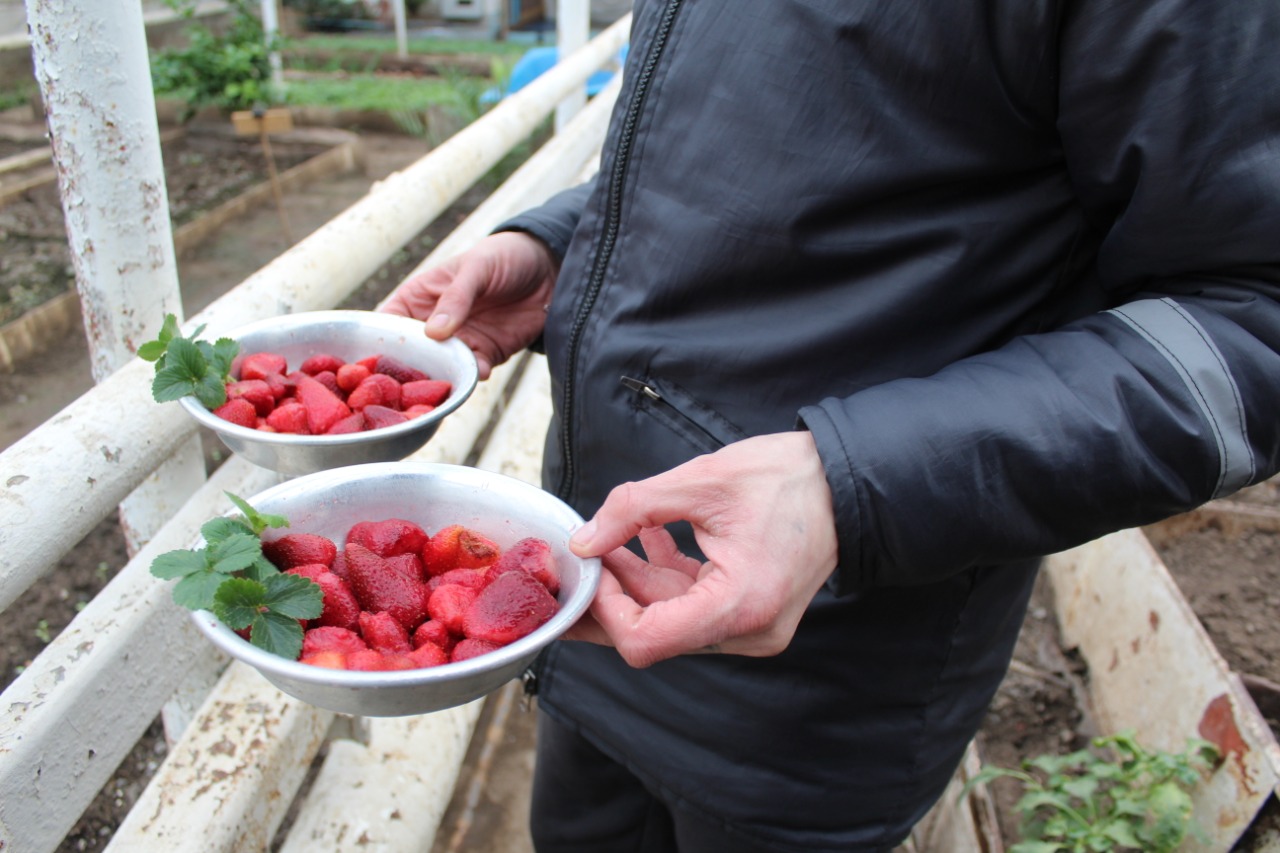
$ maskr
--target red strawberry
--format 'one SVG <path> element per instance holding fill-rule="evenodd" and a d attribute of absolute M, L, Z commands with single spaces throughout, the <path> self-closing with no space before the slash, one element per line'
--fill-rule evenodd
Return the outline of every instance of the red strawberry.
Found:
<path fill-rule="evenodd" d="M 397 666 L 392 662 L 389 656 L 375 649 L 367 649 L 362 651 L 349 654 L 346 659 L 347 669 L 355 671 L 387 671 L 397 669 L 403 669 L 412 667 Z"/>
<path fill-rule="evenodd" d="M 354 630 L 359 626 L 360 606 L 353 592 L 345 580 L 329 571 L 325 571 L 312 579 L 323 591 L 323 609 L 321 615 L 313 621 L 317 626 L 334 626 Z"/>
<path fill-rule="evenodd" d="M 458 642 L 450 654 L 450 662 L 459 662 L 474 658 L 501 648 L 501 645 L 487 641 L 470 638 L 466 638 Z"/>
<path fill-rule="evenodd" d="M 452 390 L 452 385 L 449 381 L 427 379 L 403 383 L 401 390 L 401 405 L 407 409 L 412 406 L 421 405 L 437 406 L 447 399 Z"/>
<path fill-rule="evenodd" d="M 498 558 L 500 551 L 497 545 L 485 537 L 460 525 L 452 525 L 442 529 L 432 536 L 422 552 L 424 565 L 428 573 L 434 576 L 455 568 L 480 568 L 490 565 Z"/>
<path fill-rule="evenodd" d="M 326 431 L 325 435 L 337 435 L 357 433 L 365 431 L 365 416 L 360 412 L 354 412 L 337 421 Z"/>
<path fill-rule="evenodd" d="M 490 569 L 453 569 L 428 579 L 427 583 L 429 591 L 433 592 L 442 585 L 449 584 L 458 584 L 478 590 L 484 587 L 491 578 Z"/>
<path fill-rule="evenodd" d="M 390 556 L 386 558 L 387 564 L 390 569 L 405 577 L 418 582 L 425 581 L 424 572 L 420 557 L 414 553 L 407 553 Z"/>
<path fill-rule="evenodd" d="M 428 596 L 425 584 L 402 576 L 387 566 L 385 559 L 361 545 L 356 543 L 350 543 L 345 550 L 349 584 L 364 609 L 372 612 L 387 611 L 408 631 L 412 631 L 428 617 L 427 603 Z"/>
<path fill-rule="evenodd" d="M 414 405 L 406 408 L 404 411 L 405 416 L 410 419 L 422 416 L 434 410 L 435 406 L 419 405 Z"/>
<path fill-rule="evenodd" d="M 368 644 L 354 631 L 343 628 L 331 626 L 324 626 L 310 629 L 304 633 L 301 653 L 303 657 L 320 652 L 336 652 L 347 654 L 368 648 Z"/>
<path fill-rule="evenodd" d="M 331 652 L 318 652 L 308 656 L 300 657 L 299 661 L 304 664 L 326 668 L 344 670 L 347 668 L 346 662 L 347 656 L 343 653 L 329 651 Z"/>
<path fill-rule="evenodd" d="M 414 668 L 427 668 L 446 664 L 450 661 L 448 655 L 441 647 L 428 643 L 410 652 L 407 656 L 414 664 Z"/>
<path fill-rule="evenodd" d="M 428 537 L 424 529 L 413 522 L 398 517 L 384 520 L 358 522 L 349 529 L 346 539 L 346 545 L 358 544 L 383 557 L 420 552 Z"/>
<path fill-rule="evenodd" d="M 270 389 L 274 398 L 277 402 L 292 394 L 295 388 L 294 384 L 285 379 L 283 375 L 276 373 L 272 373 L 264 377 L 262 381 L 266 382 Z"/>
<path fill-rule="evenodd" d="M 322 574 L 330 572 L 328 566 L 321 563 L 314 563 L 312 564 L 305 564 L 288 568 L 284 573 L 296 575 L 307 578 L 314 581 Z"/>
<path fill-rule="evenodd" d="M 306 410 L 309 430 L 313 434 L 323 434 L 338 421 L 351 414 L 350 408 L 331 390 L 313 377 L 301 374 L 297 383 L 297 397 Z"/>
<path fill-rule="evenodd" d="M 368 405 L 362 409 L 366 429 L 378 429 L 391 426 L 408 421 L 409 417 L 397 410 L 378 405 Z"/>
<path fill-rule="evenodd" d="M 276 398 L 273 394 L 270 386 L 265 380 L 242 380 L 228 383 L 226 387 L 228 400 L 242 398 L 253 404 L 257 416 L 266 417 L 274 410 L 276 403 Z"/>
<path fill-rule="evenodd" d="M 366 378 L 371 375 L 371 371 L 363 365 L 353 363 L 344 365 L 336 371 L 336 379 L 340 388 L 347 393 L 351 392 Z"/>
<path fill-rule="evenodd" d="M 309 429 L 305 407 L 301 403 L 291 400 L 284 402 L 266 416 L 266 423 L 278 432 L 304 435 L 309 433 Z"/>
<path fill-rule="evenodd" d="M 379 355 L 373 355 L 356 361 L 354 363 L 364 367 L 371 373 L 375 371 L 375 369 Z"/>
<path fill-rule="evenodd" d="M 380 611 L 378 612 L 361 612 L 358 619 L 360 634 L 370 647 L 385 652 L 406 652 L 412 650 L 409 635 L 404 626 L 389 612 Z"/>
<path fill-rule="evenodd" d="M 262 550 L 267 559 L 282 570 L 317 562 L 326 566 L 331 566 L 337 553 L 337 547 L 334 542 L 318 534 L 304 533 L 289 533 L 274 540 L 262 542 Z"/>
<path fill-rule="evenodd" d="M 334 395 L 340 399 L 344 399 L 346 394 L 337 383 L 336 376 L 332 371 L 323 371 L 312 377 L 334 393 Z"/>
<path fill-rule="evenodd" d="M 345 364 L 344 360 L 328 353 L 320 353 L 309 357 L 303 361 L 299 368 L 303 372 L 312 376 L 325 372 L 335 373 Z"/>
<path fill-rule="evenodd" d="M 374 362 L 373 372 L 390 376 L 400 383 L 424 380 L 431 378 L 427 374 L 391 356 L 385 355 L 379 355 Z"/>
<path fill-rule="evenodd" d="M 349 578 L 346 563 L 346 558 L 344 552 L 338 552 L 335 556 L 333 562 L 330 567 L 330 571 L 336 575 L 349 582 Z"/>
<path fill-rule="evenodd" d="M 380 405 L 399 410 L 402 391 L 401 384 L 391 377 L 383 374 L 374 373 L 362 381 L 350 394 L 347 399 L 347 403 L 353 410 L 359 410 L 371 405 Z"/>
<path fill-rule="evenodd" d="M 555 595 L 559 589 L 559 581 L 554 566 L 550 545 L 544 540 L 530 536 L 517 542 L 499 557 L 490 570 L 495 577 L 509 570 L 521 570 L 531 575 L 546 587 L 551 594 Z"/>
<path fill-rule="evenodd" d="M 456 584 L 448 584 L 440 587 L 430 594 L 428 602 L 428 612 L 431 619 L 442 623 L 449 632 L 456 635 L 464 634 L 464 621 L 467 610 L 479 595 L 479 591 Z"/>
<path fill-rule="evenodd" d="M 451 650 L 457 641 L 456 636 L 450 633 L 443 623 L 434 620 L 430 620 L 417 627 L 411 639 L 412 644 L 416 649 L 427 644 L 435 645 L 447 652 Z"/>
<path fill-rule="evenodd" d="M 271 373 L 283 375 L 287 369 L 287 360 L 280 354 L 269 352 L 260 352 L 247 355 L 243 358 L 240 367 L 240 379 L 264 379 Z"/>
<path fill-rule="evenodd" d="M 256 410 L 252 403 L 242 398 L 233 398 L 214 410 L 213 414 L 231 423 L 252 429 L 256 427 L 258 415 Z"/>
<path fill-rule="evenodd" d="M 544 586 L 524 571 L 509 571 L 497 577 L 479 593 L 464 615 L 463 633 L 468 637 L 504 645 L 527 635 L 548 621 L 557 612 L 558 604 Z"/>

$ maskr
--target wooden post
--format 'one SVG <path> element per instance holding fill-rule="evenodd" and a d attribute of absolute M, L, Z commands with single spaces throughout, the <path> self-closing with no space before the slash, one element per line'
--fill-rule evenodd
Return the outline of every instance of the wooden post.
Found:
<path fill-rule="evenodd" d="M 239 136 L 258 135 L 263 150 L 274 200 L 288 246 L 295 242 L 283 202 L 283 196 L 270 142 L 270 134 L 288 132 L 293 129 L 292 115 L 288 109 L 276 108 L 274 109 L 257 109 L 250 111 L 237 111 L 232 114 L 233 127 Z"/>

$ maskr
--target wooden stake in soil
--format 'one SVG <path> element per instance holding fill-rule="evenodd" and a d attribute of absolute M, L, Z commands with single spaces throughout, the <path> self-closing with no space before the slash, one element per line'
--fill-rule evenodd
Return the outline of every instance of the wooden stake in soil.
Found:
<path fill-rule="evenodd" d="M 257 108 L 251 111 L 239 111 L 232 114 L 233 127 L 239 136 L 255 135 L 259 136 L 264 155 L 273 196 L 287 245 L 291 246 L 294 242 L 290 226 L 283 202 L 283 196 L 270 142 L 270 134 L 289 132 L 294 128 L 290 111 L 282 108 L 270 109 Z"/>

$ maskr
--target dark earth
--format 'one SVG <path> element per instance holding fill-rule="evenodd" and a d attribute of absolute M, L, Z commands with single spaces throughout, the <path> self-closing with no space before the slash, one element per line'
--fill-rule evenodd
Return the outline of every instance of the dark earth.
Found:
<path fill-rule="evenodd" d="M 1207 525 L 1158 544 L 1159 551 L 1215 643 L 1232 668 L 1263 683 L 1280 683 L 1280 533 L 1261 530 L 1227 531 Z M 1082 664 L 1059 641 L 1045 584 L 1040 585 L 1029 611 L 1011 670 L 990 709 L 979 743 L 983 761 L 1008 768 L 1036 755 L 1081 749 L 1095 733 L 1078 700 L 1089 677 Z M 114 518 L 107 518 L 0 619 L 0 688 L 5 687 L 109 580 L 129 559 Z M 24 308 L 66 288 L 71 281 L 56 189 L 48 186 L 0 209 L 0 229 L 6 248 L 0 260 L 0 311 L 20 303 Z M 175 223 L 183 222 L 266 177 L 262 151 L 254 142 L 190 136 L 164 148 L 171 208 Z M 59 848 L 60 853 L 102 849 L 165 755 L 163 731 L 157 720 Z M 353 294 L 342 307 L 372 308 L 490 191 L 482 186 L 465 197 Z M 88 387 L 87 369 L 73 366 L 86 359 L 82 340 L 60 347 L 56 357 L 33 359 L 12 375 L 0 375 L 0 409 L 6 420 L 29 404 L 45 374 L 58 378 L 71 371 L 84 389 Z M 204 252 L 179 263 L 184 285 L 197 276 L 232 286 L 281 250 L 268 242 L 247 269 L 233 266 L 245 263 L 243 245 Z M 370 135 L 375 157 L 361 179 L 366 186 L 425 153 L 421 140 Z M 1002 832 L 1007 840 L 1016 839 L 1015 788 L 1002 782 L 994 785 Z M 1280 487 L 1273 481 L 1240 494 L 1236 499 L 1280 509 Z M 281 169 L 317 152 L 277 150 Z M 211 469 L 223 458 L 220 446 L 206 435 L 206 455 Z M 334 199 L 332 210 L 317 212 L 316 226 L 339 212 L 350 200 Z M 0 143 L 0 157 L 30 149 L 30 143 Z M 186 305 L 190 314 L 218 294 L 205 294 Z M 1280 731 L 1274 712 L 1269 722 Z M 1247 840 L 1236 849 L 1248 851 Z"/>

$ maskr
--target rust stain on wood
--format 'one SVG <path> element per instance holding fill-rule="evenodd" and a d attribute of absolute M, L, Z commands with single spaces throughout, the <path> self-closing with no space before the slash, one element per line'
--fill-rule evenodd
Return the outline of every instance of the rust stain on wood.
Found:
<path fill-rule="evenodd" d="M 1242 736 L 1235 719 L 1233 707 L 1228 694 L 1224 693 L 1214 698 L 1207 706 L 1198 726 L 1199 735 L 1217 747 L 1224 759 L 1233 759 L 1238 770 L 1241 784 L 1250 796 L 1257 795 L 1252 775 L 1244 759 L 1250 748 Z"/>

